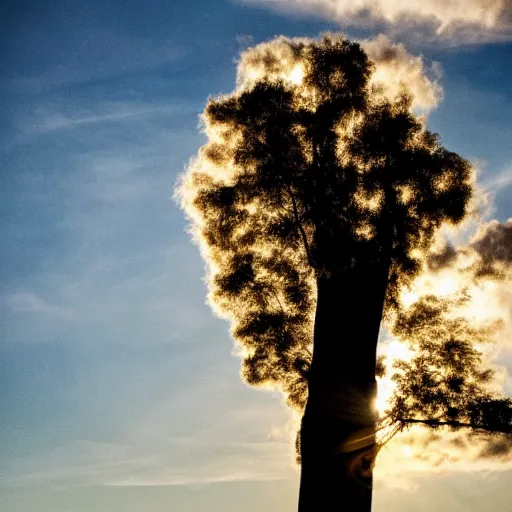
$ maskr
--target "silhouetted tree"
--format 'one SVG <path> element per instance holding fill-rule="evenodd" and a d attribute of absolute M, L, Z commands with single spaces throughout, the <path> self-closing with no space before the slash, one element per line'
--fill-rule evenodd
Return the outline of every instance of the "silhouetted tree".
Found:
<path fill-rule="evenodd" d="M 411 111 L 411 99 L 405 91 L 392 100 L 369 83 L 374 66 L 359 45 L 332 35 L 319 40 L 281 41 L 294 61 L 293 73 L 288 77 L 275 72 L 280 64 L 268 54 L 261 74 L 232 94 L 210 99 L 202 116 L 208 140 L 182 180 L 180 192 L 210 268 L 210 301 L 215 308 L 232 321 L 232 334 L 243 349 L 243 378 L 252 385 L 270 384 L 282 388 L 290 405 L 303 410 L 300 444 L 301 463 L 300 512 L 342 510 L 362 512 L 371 509 L 371 486 L 375 444 L 376 346 L 383 312 L 397 310 L 399 290 L 417 276 L 437 229 L 444 223 L 458 224 L 465 216 L 472 191 L 470 163 L 446 149 Z M 477 408 L 469 410 L 463 398 L 475 388 L 464 372 L 473 372 L 474 352 L 464 340 L 446 337 L 441 344 L 415 335 L 422 345 L 418 359 L 410 364 L 422 370 L 411 379 L 412 367 L 404 363 L 397 378 L 400 392 L 393 403 L 390 418 L 403 426 L 425 413 L 433 420 L 478 424 L 483 408 L 494 406 L 483 394 Z M 445 375 L 441 392 L 433 393 L 429 382 L 439 383 L 425 363 L 427 355 L 438 363 Z M 412 333 L 417 311 L 398 319 L 403 333 Z M 459 358 L 470 364 L 460 373 Z M 474 373 L 474 382 L 487 376 Z"/>
<path fill-rule="evenodd" d="M 399 360 L 394 363 L 394 373 L 392 378 L 397 385 L 384 419 L 398 432 L 414 423 L 433 427 L 449 427 L 453 429 L 468 429 L 471 434 L 512 434 L 512 401 L 493 390 L 491 384 L 495 371 L 483 365 L 481 353 L 475 347 L 488 343 L 499 326 L 472 327 L 464 316 L 456 314 L 457 309 L 469 300 L 463 292 L 458 298 L 441 298 L 431 295 L 423 296 L 408 308 L 399 312 L 393 326 L 393 335 L 411 346 L 413 355 L 409 361 Z"/>

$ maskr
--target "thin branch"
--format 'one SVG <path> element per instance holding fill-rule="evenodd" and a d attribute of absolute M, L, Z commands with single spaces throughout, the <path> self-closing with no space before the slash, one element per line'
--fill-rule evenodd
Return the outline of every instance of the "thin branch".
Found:
<path fill-rule="evenodd" d="M 286 314 L 285 308 L 283 306 L 281 302 L 277 293 L 272 289 L 267 289 L 266 288 L 267 294 L 271 295 L 277 302 L 283 314 Z"/>
<path fill-rule="evenodd" d="M 290 196 L 292 202 L 294 218 L 302 239 L 306 252 L 309 265 L 313 268 L 315 268 L 315 264 L 310 251 L 309 245 L 306 234 L 300 220 L 296 201 L 292 191 L 290 187 L 287 183 L 284 183 Z"/>
<path fill-rule="evenodd" d="M 280 309 L 283 314 L 286 314 L 285 308 L 283 306 L 280 300 L 278 295 L 272 287 L 264 286 L 258 290 L 256 290 L 256 285 L 262 283 L 257 278 L 252 285 L 252 289 L 253 293 L 257 293 L 257 292 L 261 293 L 264 297 L 266 306 L 275 307 L 274 305 L 268 303 L 272 302 L 266 299 L 275 299 L 279 307 L 274 309 Z"/>
<path fill-rule="evenodd" d="M 402 431 L 405 427 L 405 425 L 390 425 L 384 426 L 377 428 L 377 431 L 386 429 L 390 429 L 377 441 L 378 451 L 382 448 L 395 437 L 395 435 Z"/>

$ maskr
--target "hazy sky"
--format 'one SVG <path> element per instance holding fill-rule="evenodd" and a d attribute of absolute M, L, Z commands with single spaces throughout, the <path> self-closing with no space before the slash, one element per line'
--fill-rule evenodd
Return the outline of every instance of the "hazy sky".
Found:
<path fill-rule="evenodd" d="M 0 224 L 2 232 L 0 259 L 0 510 L 7 512 L 278 511 L 294 511 L 299 474 L 292 464 L 290 416 L 276 395 L 251 389 L 240 382 L 227 324 L 214 318 L 205 304 L 204 265 L 185 231 L 185 220 L 171 199 L 174 182 L 204 140 L 198 132 L 198 117 L 208 96 L 234 89 L 235 62 L 241 49 L 277 35 L 310 36 L 341 28 L 353 38 L 372 37 L 383 31 L 441 71 L 444 100 L 430 115 L 429 128 L 440 133 L 446 146 L 479 164 L 479 179 L 494 201 L 490 217 L 503 221 L 512 215 L 512 43 L 511 11 L 496 0 L 478 0 L 467 9 L 462 0 L 409 1 L 410 12 L 402 12 L 394 1 L 381 2 L 378 13 L 370 1 L 287 0 L 115 1 L 11 1 L 1 3 L 0 59 Z M 374 511 L 507 512 L 511 501 L 510 472 L 411 473 L 406 480 L 379 479 L 374 496 Z M 367 9 L 364 16 L 354 12 L 353 4 Z"/>

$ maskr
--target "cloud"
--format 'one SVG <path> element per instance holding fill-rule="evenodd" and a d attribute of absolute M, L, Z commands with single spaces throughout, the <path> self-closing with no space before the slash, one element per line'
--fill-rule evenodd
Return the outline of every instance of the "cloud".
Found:
<path fill-rule="evenodd" d="M 415 491 L 418 487 L 417 478 L 434 474 L 473 473 L 480 471 L 504 472 L 512 470 L 512 447 L 509 437 L 503 436 L 490 437 L 471 434 L 467 432 L 439 429 L 433 430 L 419 427 L 415 427 L 410 430 L 398 435 L 381 450 L 378 456 L 374 477 L 377 485 L 388 488 Z"/>
<path fill-rule="evenodd" d="M 476 235 L 471 247 L 479 254 L 482 259 L 484 264 L 492 265 L 494 263 L 498 263 L 508 265 L 512 264 L 512 217 L 502 224 L 496 220 L 491 221 L 482 227 Z"/>
<path fill-rule="evenodd" d="M 293 446 L 290 438 L 271 439 L 265 438 L 264 431 L 277 431 L 290 414 L 277 400 L 258 404 L 246 393 L 244 403 L 234 401 L 233 386 L 228 382 L 220 381 L 206 386 L 191 386 L 166 396 L 163 400 L 152 400 L 152 406 L 146 415 L 131 415 L 124 431 L 117 432 L 116 439 L 109 442 L 80 439 L 28 456 L 19 456 L 13 461 L 6 460 L 7 472 L 0 476 L 0 487 L 10 486 L 29 487 L 45 485 L 68 485 L 128 487 L 177 486 L 207 483 L 249 481 L 272 481 L 290 478 L 296 475 L 297 468 L 292 463 Z M 210 403 L 203 400 L 210 397 Z"/>
<path fill-rule="evenodd" d="M 478 328 L 493 325 L 497 328 L 491 337 L 495 342 L 479 348 L 483 352 L 486 363 L 495 368 L 501 381 L 501 392 L 507 378 L 507 372 L 500 362 L 512 347 L 512 217 L 503 222 L 492 220 L 473 227 L 473 235 L 469 234 L 466 242 L 458 245 L 445 240 L 440 242 L 427 258 L 425 272 L 417 278 L 413 286 L 402 294 L 403 304 L 407 307 L 420 297 L 429 294 L 452 298 L 464 290 L 469 300 L 453 313 L 461 315 Z"/>
<path fill-rule="evenodd" d="M 14 313 L 21 313 L 36 314 L 46 316 L 61 318 L 70 318 L 74 316 L 75 312 L 73 308 L 59 305 L 52 304 L 48 302 L 40 296 L 32 292 L 17 292 L 4 296 L 4 302 L 10 309 Z"/>
<path fill-rule="evenodd" d="M 420 297 L 429 294 L 450 298 L 456 297 L 464 290 L 469 300 L 454 309 L 449 314 L 465 318 L 472 327 L 495 327 L 488 331 L 488 343 L 479 343 L 477 349 L 482 355 L 483 366 L 496 372 L 488 389 L 491 393 L 506 394 L 510 389 L 510 361 L 512 333 L 512 218 L 504 222 L 492 220 L 473 227 L 473 236 L 468 236 L 466 242 L 456 246 L 453 242 L 440 244 L 427 260 L 427 269 L 403 295 L 403 302 L 406 307 Z M 468 430 L 430 429 L 416 426 L 393 439 L 379 455 L 377 476 L 385 483 L 391 482 L 398 487 L 414 489 L 413 477 L 418 474 L 429 474 L 433 472 L 502 471 L 512 469 L 512 445 L 508 436 L 490 435 Z M 393 386 L 390 373 L 385 377 Z M 406 359 L 403 354 L 398 353 L 398 359 Z M 389 394 L 393 391 L 383 389 Z"/>
<path fill-rule="evenodd" d="M 185 114 L 189 114 L 195 108 L 189 103 L 172 104 L 148 103 L 136 101 L 102 101 L 80 106 L 75 104 L 71 107 L 63 101 L 48 107 L 39 107 L 29 110 L 27 114 L 19 116 L 16 120 L 19 130 L 25 133 L 45 134 L 61 130 L 73 130 L 82 128 L 88 130 L 100 128 L 96 125 L 127 122 L 131 123 L 151 120 Z"/>
<path fill-rule="evenodd" d="M 383 92 L 388 98 L 393 98 L 404 88 L 412 97 L 412 108 L 426 112 L 436 107 L 442 98 L 442 88 L 439 82 L 441 75 L 440 66 L 436 63 L 426 64 L 422 57 L 413 55 L 407 51 L 404 45 L 394 43 L 387 37 L 382 34 L 373 39 L 366 39 L 359 42 L 376 66 L 372 79 L 372 84 L 383 88 Z M 288 38 L 281 36 L 270 41 L 262 43 L 249 49 L 242 53 L 237 70 L 237 84 L 239 89 L 244 89 L 264 76 L 270 79 L 301 80 L 301 60 L 300 45 L 310 40 L 306 38 Z"/>
<path fill-rule="evenodd" d="M 88 169 L 88 180 L 80 184 L 82 194 L 90 200 L 112 205 L 117 209 L 121 208 L 123 203 L 132 209 L 136 204 L 153 195 L 160 189 L 161 184 L 151 173 L 146 175 L 143 170 L 153 163 L 148 159 L 127 158 L 121 155 L 117 156 L 105 156 L 97 155 L 93 158 L 83 158 L 81 163 L 83 167 Z M 80 195 L 80 192 L 76 191 L 76 196 Z"/>
<path fill-rule="evenodd" d="M 375 38 L 361 41 L 362 46 L 376 66 L 375 72 L 372 78 L 375 83 L 383 83 L 389 96 L 396 96 L 402 88 L 406 88 L 413 98 L 413 107 L 421 110 L 428 111 L 437 106 L 442 98 L 442 88 L 439 82 L 441 75 L 441 70 L 439 64 L 426 65 L 422 57 L 413 55 L 408 52 L 403 44 L 393 43 L 387 36 L 380 35 Z"/>
<path fill-rule="evenodd" d="M 101 484 L 106 475 L 126 473 L 145 466 L 151 463 L 152 457 L 147 455 L 134 457 L 130 453 L 130 447 L 120 443 L 106 443 L 81 440 L 69 445 L 54 448 L 51 452 L 28 459 L 19 459 L 11 465 L 9 473 L 0 476 L 0 486 L 20 486 L 27 487 L 55 483 L 80 484 Z"/>
<path fill-rule="evenodd" d="M 261 4 L 280 11 L 313 15 L 338 22 L 341 26 L 370 28 L 378 25 L 390 34 L 399 34 L 410 33 L 413 38 L 455 42 L 468 42 L 498 40 L 510 40 L 512 36 L 512 3 L 502 0 L 474 0 L 470 2 L 463 0 L 411 0 L 407 2 L 398 2 L 394 0 L 384 0 L 377 2 L 370 0 L 238 0 L 244 3 L 253 4 Z"/>
<path fill-rule="evenodd" d="M 197 484 L 228 482 L 272 481 L 286 479 L 293 475 L 293 469 L 288 452 L 288 447 L 286 443 L 267 441 L 259 443 L 237 444 L 228 444 L 233 453 L 212 457 L 205 457 L 200 463 L 192 464 L 182 463 L 181 467 L 171 464 L 156 463 L 151 467 L 147 467 L 133 475 L 113 477 L 106 480 L 103 485 L 128 487 L 149 486 L 173 486 Z M 193 450 L 205 451 L 212 448 L 195 440 L 193 444 Z"/>
<path fill-rule="evenodd" d="M 484 184 L 485 189 L 493 193 L 496 193 L 512 185 L 512 169 L 509 167 L 501 172 L 494 174 L 485 180 Z"/>
<path fill-rule="evenodd" d="M 97 115 L 85 115 L 81 117 L 71 117 L 61 114 L 50 114 L 40 121 L 42 122 L 31 127 L 34 130 L 42 132 L 49 132 L 76 127 L 80 125 L 89 125 L 107 122 L 113 122 L 136 118 L 142 116 L 152 113 L 151 110 L 131 110 L 115 112 L 109 114 Z"/>
<path fill-rule="evenodd" d="M 13 55 L 23 55 L 28 40 L 32 51 L 29 57 L 35 63 L 25 73 L 7 78 L 7 83 L 15 90 L 37 92 L 60 90 L 64 87 L 82 83 L 89 83 L 132 73 L 156 69 L 162 66 L 168 66 L 182 58 L 188 52 L 185 48 L 172 44 L 168 41 L 152 37 L 132 35 L 97 24 L 87 26 L 81 23 L 57 23 L 49 38 L 48 33 L 49 28 L 27 32 L 20 31 L 11 41 Z M 44 62 L 44 67 L 39 64 Z"/>
<path fill-rule="evenodd" d="M 81 441 L 69 446 L 60 447 L 41 459 L 28 461 L 11 469 L 11 474 L 0 479 L 0 486 L 17 486 L 28 487 L 54 484 L 75 485 L 97 485 L 118 487 L 163 486 L 178 486 L 196 484 L 243 481 L 273 481 L 291 477 L 293 467 L 286 468 L 288 458 L 280 444 L 268 442 L 231 446 L 238 452 L 217 457 L 207 456 L 199 463 L 189 464 L 184 457 L 177 461 L 176 450 L 171 461 L 166 450 L 161 454 L 153 452 L 143 454 L 141 448 L 122 444 L 100 443 L 88 441 Z M 204 452 L 211 449 L 196 439 L 188 449 Z M 167 448 L 171 447 L 182 440 L 170 440 Z"/>
<path fill-rule="evenodd" d="M 493 280 L 497 282 L 509 282 L 512 278 L 512 217 L 506 221 L 502 222 L 492 220 L 479 226 L 476 232 L 468 244 L 456 248 L 448 242 L 440 246 L 429 255 L 427 259 L 428 268 L 432 273 L 454 272 L 454 278 L 458 281 L 466 281 L 466 287 L 483 279 Z"/>
<path fill-rule="evenodd" d="M 208 367 L 199 377 L 193 378 L 187 387 L 159 400 L 145 416 L 137 419 L 125 436 L 124 442 L 137 450 L 134 455 L 144 453 L 152 455 L 153 461 L 129 475 L 124 474 L 110 475 L 103 484 L 114 486 L 169 486 L 219 482 L 280 480 L 295 475 L 296 469 L 293 464 L 293 453 L 292 412 L 277 399 L 240 385 L 234 387 L 228 377 L 218 377 L 229 373 L 225 366 L 219 374 L 219 362 L 215 371 Z M 225 360 L 224 364 L 237 366 L 233 360 Z"/>

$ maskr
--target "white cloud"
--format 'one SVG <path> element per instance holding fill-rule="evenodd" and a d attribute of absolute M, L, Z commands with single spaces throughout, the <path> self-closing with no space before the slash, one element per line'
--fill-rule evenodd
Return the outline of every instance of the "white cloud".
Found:
<path fill-rule="evenodd" d="M 159 190 L 161 183 L 149 173 L 145 174 L 143 170 L 153 163 L 150 159 L 134 158 L 128 158 L 121 156 L 107 156 L 95 155 L 95 158 L 84 158 L 81 165 L 88 170 L 86 183 L 80 183 L 83 193 L 91 200 L 106 203 L 111 203 L 113 207 L 119 208 L 123 202 L 132 207 L 136 204 Z M 89 212 L 94 215 L 93 211 Z"/>
<path fill-rule="evenodd" d="M 53 304 L 50 303 L 37 294 L 32 292 L 16 292 L 6 295 L 4 298 L 4 302 L 13 313 L 21 313 L 36 314 L 46 316 L 62 318 L 70 318 L 74 316 L 75 312 L 73 308 L 65 306 Z"/>
<path fill-rule="evenodd" d="M 221 482 L 282 480 L 296 476 L 297 469 L 293 464 L 293 446 L 291 438 L 271 439 L 265 438 L 265 431 L 279 429 L 290 414 L 279 402 L 266 396 L 266 401 L 241 385 L 237 388 L 230 383 L 221 381 L 205 385 L 191 386 L 172 393 L 162 400 L 152 400 L 153 406 L 147 415 L 132 415 L 124 433 L 118 433 L 114 442 L 102 442 L 83 439 L 74 441 L 26 458 L 20 457 L 13 461 L 7 461 L 8 472 L 0 476 L 0 486 L 14 486 L 29 487 L 45 485 L 95 485 L 125 487 L 154 486 L 175 486 Z M 243 402 L 237 401 L 236 396 L 241 389 L 245 391 Z"/>
<path fill-rule="evenodd" d="M 196 439 L 190 449 L 204 451 L 205 455 L 203 460 L 193 465 L 184 463 L 182 467 L 166 464 L 159 462 L 133 475 L 128 476 L 112 477 L 104 482 L 104 485 L 115 486 L 171 486 L 210 483 L 246 481 L 273 481 L 289 478 L 294 474 L 286 444 L 267 441 L 258 443 L 238 444 L 229 444 L 230 448 L 237 451 L 235 453 L 212 457 L 207 455 L 207 450 L 212 448 L 212 445 L 206 446 Z"/>
<path fill-rule="evenodd" d="M 403 88 L 412 96 L 412 108 L 426 112 L 436 107 L 442 98 L 442 88 L 439 82 L 441 71 L 437 63 L 427 64 L 421 56 L 414 55 L 408 52 L 403 44 L 393 43 L 387 36 L 380 35 L 375 38 L 360 41 L 361 45 L 375 65 L 375 69 L 372 78 L 372 83 L 383 86 L 383 92 L 387 97 L 394 98 Z M 241 56 L 237 71 L 237 84 L 239 89 L 243 89 L 264 76 L 268 78 L 281 78 L 293 81 L 300 69 L 302 57 L 298 48 L 300 44 L 309 42 L 308 38 L 288 38 L 281 36 L 248 49 Z"/>
<path fill-rule="evenodd" d="M 92 125 L 98 125 L 102 123 L 138 122 L 152 118 L 187 113 L 191 110 L 191 104 L 154 104 L 135 101 L 129 102 L 120 102 L 111 101 L 107 102 L 98 102 L 94 104 L 81 107 L 75 106 L 71 109 L 65 103 L 49 107 L 40 107 L 17 119 L 17 123 L 20 130 L 26 133 L 49 133 L 60 130 L 78 129 L 83 127 L 90 130 Z"/>
<path fill-rule="evenodd" d="M 375 71 L 372 79 L 374 83 L 383 83 L 389 96 L 394 97 L 403 86 L 411 95 L 413 99 L 413 107 L 420 110 L 428 111 L 436 107 L 442 99 L 442 88 L 439 82 L 441 75 L 441 69 L 438 63 L 426 64 L 421 56 L 416 56 L 409 53 L 403 44 L 393 43 L 387 36 L 380 35 L 375 38 L 361 41 L 361 45 L 375 64 Z"/>
<path fill-rule="evenodd" d="M 244 3 L 265 5 L 276 10 L 314 15 L 339 22 L 343 26 L 354 26 L 371 27 L 377 24 L 383 25 L 388 33 L 404 33 L 411 32 L 412 37 L 419 37 L 439 40 L 463 42 L 489 40 L 510 40 L 512 36 L 512 4 L 504 0 L 474 0 L 470 2 L 463 0 L 410 0 L 406 2 L 394 0 L 383 0 L 378 2 L 369 0 L 238 0 Z"/>
<path fill-rule="evenodd" d="M 495 194 L 506 188 L 512 184 L 512 166 L 510 166 L 502 171 L 498 173 L 491 175 L 484 179 L 483 183 L 483 187 L 490 192 Z"/>

